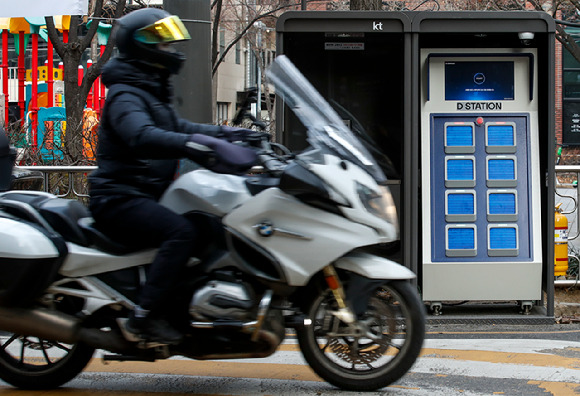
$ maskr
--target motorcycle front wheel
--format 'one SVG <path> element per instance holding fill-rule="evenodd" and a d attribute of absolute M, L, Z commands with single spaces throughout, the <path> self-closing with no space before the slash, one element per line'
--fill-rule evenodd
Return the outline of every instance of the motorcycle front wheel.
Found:
<path fill-rule="evenodd" d="M 34 337 L 3 333 L 0 333 L 0 379 L 18 388 L 32 390 L 51 389 L 56 388 L 71 380 L 79 374 L 90 361 L 95 349 L 84 344 L 66 344 L 42 339 Z"/>
<path fill-rule="evenodd" d="M 312 301 L 308 314 L 312 324 L 296 331 L 302 353 L 309 365 L 321 378 L 342 389 L 354 391 L 372 391 L 389 385 L 403 376 L 415 362 L 421 350 L 425 332 L 425 323 L 424 308 L 417 293 L 408 281 L 391 281 L 375 289 L 372 294 L 365 314 L 358 318 L 360 325 L 353 327 L 339 320 L 335 313 L 338 307 L 330 289 L 323 291 Z"/>

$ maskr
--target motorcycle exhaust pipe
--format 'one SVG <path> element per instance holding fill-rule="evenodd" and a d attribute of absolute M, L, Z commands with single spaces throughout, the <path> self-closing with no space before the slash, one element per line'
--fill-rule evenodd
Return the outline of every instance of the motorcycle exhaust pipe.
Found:
<path fill-rule="evenodd" d="M 106 349 L 112 352 L 116 352 L 120 353 L 131 349 L 132 345 L 127 341 L 115 333 L 102 331 L 98 329 L 92 329 L 81 327 L 81 321 L 73 316 L 61 312 L 38 308 L 33 309 L 0 307 L 0 329 L 9 332 L 19 335 L 37 337 L 43 339 L 62 342 L 68 344 L 74 344 L 78 342 L 83 342 L 97 349 Z"/>
<path fill-rule="evenodd" d="M 80 321 L 72 316 L 56 311 L 51 311 L 41 308 L 32 309 L 0 307 L 0 329 L 6 331 L 16 334 L 38 337 L 43 339 L 59 341 L 71 344 L 78 341 L 78 334 L 80 326 Z"/>
<path fill-rule="evenodd" d="M 213 353 L 202 355 L 187 355 L 197 360 L 235 359 L 258 358 L 264 358 L 270 356 L 275 353 L 278 347 L 282 341 L 279 337 L 270 331 L 260 330 L 257 334 L 256 341 L 261 343 L 265 346 L 262 350 L 258 351 L 225 352 L 223 353 Z"/>

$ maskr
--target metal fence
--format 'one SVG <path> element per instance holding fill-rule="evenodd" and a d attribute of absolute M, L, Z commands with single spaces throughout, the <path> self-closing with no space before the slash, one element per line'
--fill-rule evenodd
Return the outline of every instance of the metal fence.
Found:
<path fill-rule="evenodd" d="M 580 210 L 578 210 L 578 202 L 580 202 L 580 192 L 578 188 L 578 182 L 580 174 L 580 165 L 557 165 L 555 168 L 556 177 L 555 186 L 555 204 L 560 206 L 562 212 L 568 220 L 568 267 L 567 280 L 556 280 L 554 285 L 566 287 L 578 286 L 580 268 Z"/>
<path fill-rule="evenodd" d="M 580 194 L 577 184 L 580 171 L 580 165 L 558 165 L 555 167 L 556 179 L 555 203 L 560 205 L 563 214 L 568 218 L 569 226 L 569 231 L 573 230 L 575 232 L 569 232 L 568 241 L 575 241 L 580 235 L 580 229 L 578 225 L 580 222 L 580 211 L 577 211 Z"/>
<path fill-rule="evenodd" d="M 60 197 L 83 198 L 88 198 L 88 193 L 86 176 L 98 167 L 94 166 L 17 166 L 15 171 L 29 171 L 34 173 L 24 176 L 30 178 L 38 177 L 42 179 L 42 190 Z"/>
<path fill-rule="evenodd" d="M 79 197 L 88 197 L 86 186 L 86 176 L 98 167 L 94 166 L 17 166 L 16 170 L 35 172 L 35 174 L 42 178 L 42 189 L 46 192 L 52 193 L 60 197 L 70 196 Z M 576 185 L 580 172 L 580 165 L 558 165 L 555 167 L 556 179 L 556 204 L 561 203 L 562 212 L 566 215 L 569 221 L 569 228 L 573 227 L 574 232 L 569 234 L 569 240 L 576 240 L 580 235 L 580 212 L 577 208 L 580 197 L 580 192 Z M 51 176 L 60 175 L 65 177 L 60 177 L 57 184 Z M 251 171 L 258 172 L 261 170 L 256 167 Z M 69 181 L 65 184 L 61 184 L 63 179 Z"/>
<path fill-rule="evenodd" d="M 580 174 L 580 165 L 556 165 L 555 170 L 556 177 L 555 204 L 561 204 L 560 208 L 568 220 L 568 230 L 569 260 L 571 265 L 580 266 L 580 210 L 578 210 L 578 202 L 580 202 L 580 191 L 577 184 Z M 27 171 L 34 174 L 25 176 L 42 180 L 42 190 L 60 197 L 66 197 L 79 199 L 84 202 L 88 196 L 87 175 L 97 168 L 96 166 L 17 166 L 16 171 Z M 251 171 L 258 172 L 262 169 L 255 168 Z M 578 282 L 579 277 L 576 272 L 575 281 Z"/>

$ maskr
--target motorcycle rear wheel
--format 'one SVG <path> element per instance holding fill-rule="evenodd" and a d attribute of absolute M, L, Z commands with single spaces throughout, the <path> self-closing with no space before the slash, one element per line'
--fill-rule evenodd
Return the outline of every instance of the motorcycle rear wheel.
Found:
<path fill-rule="evenodd" d="M 412 285 L 406 281 L 391 281 L 376 289 L 370 298 L 368 309 L 360 320 L 368 326 L 369 334 L 357 334 L 331 312 L 337 310 L 336 303 L 329 288 L 322 292 L 313 300 L 307 316 L 312 320 L 312 324 L 297 331 L 298 340 L 302 352 L 309 365 L 321 378 L 342 389 L 354 391 L 371 391 L 387 386 L 401 378 L 412 366 L 418 357 L 422 347 L 425 331 L 424 307 Z"/>
<path fill-rule="evenodd" d="M 24 336 L 12 334 L 0 334 L 0 378 L 6 382 L 18 388 L 31 390 L 54 389 L 73 379 L 86 367 L 93 355 L 95 349 L 82 343 L 68 344 L 40 339 L 36 337 Z"/>

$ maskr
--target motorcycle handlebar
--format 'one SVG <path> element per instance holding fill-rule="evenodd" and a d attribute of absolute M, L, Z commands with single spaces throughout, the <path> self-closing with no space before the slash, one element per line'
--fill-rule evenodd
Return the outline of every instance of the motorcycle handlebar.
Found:
<path fill-rule="evenodd" d="M 266 172 L 275 175 L 280 174 L 286 167 L 291 159 L 294 158 L 294 154 L 286 147 L 280 144 L 270 142 L 269 139 L 264 136 L 256 147 L 258 156 L 258 162 Z M 277 149 L 284 154 L 277 154 L 274 149 Z"/>
<path fill-rule="evenodd" d="M 258 154 L 259 162 L 261 163 L 265 170 L 271 173 L 278 173 L 284 170 L 288 164 L 273 156 L 273 152 L 269 152 L 271 153 Z"/>

